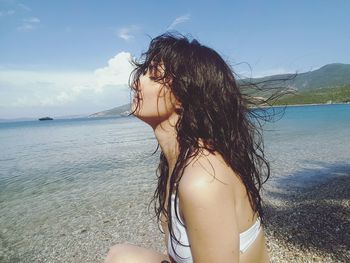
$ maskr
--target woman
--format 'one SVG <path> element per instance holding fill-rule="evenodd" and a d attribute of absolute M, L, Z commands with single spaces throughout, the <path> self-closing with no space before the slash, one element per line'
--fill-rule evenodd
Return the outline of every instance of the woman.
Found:
<path fill-rule="evenodd" d="M 165 235 L 165 242 L 168 253 L 163 255 L 156 252 L 130 245 L 118 245 L 111 248 L 105 262 L 201 262 L 234 262 L 247 263 L 256 262 L 261 263 L 269 261 L 262 227 L 263 217 L 260 193 L 261 185 L 270 173 L 269 166 L 264 156 L 260 134 L 253 119 L 254 115 L 249 108 L 249 100 L 240 92 L 231 69 L 215 51 L 200 44 L 195 40 L 189 41 L 186 37 L 169 34 L 164 34 L 153 39 L 147 52 L 143 54 L 143 61 L 139 63 L 135 62 L 136 68 L 133 75 L 132 87 L 135 94 L 132 106 L 133 114 L 152 127 L 161 149 L 158 182 L 154 197 L 156 201 L 156 213 Z"/>

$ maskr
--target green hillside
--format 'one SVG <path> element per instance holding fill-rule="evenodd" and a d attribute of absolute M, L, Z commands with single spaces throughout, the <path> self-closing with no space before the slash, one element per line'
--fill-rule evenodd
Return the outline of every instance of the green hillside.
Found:
<path fill-rule="evenodd" d="M 335 87 L 350 84 L 350 64 L 334 63 L 324 66 L 316 70 L 302 73 L 290 74 L 277 75 L 269 76 L 261 78 L 256 78 L 248 79 L 249 82 L 256 83 L 261 86 L 267 83 L 272 83 L 269 85 L 280 85 L 284 79 L 283 86 L 299 90 L 310 90 L 328 87 Z M 243 82 L 246 80 L 242 80 Z"/>
<path fill-rule="evenodd" d="M 298 91 L 293 94 L 289 94 L 282 97 L 273 104 L 277 105 L 283 105 L 306 104 L 312 104 L 335 103 L 345 103 L 350 102 L 350 85 L 343 85 L 343 86 L 323 88 L 302 91 Z"/>

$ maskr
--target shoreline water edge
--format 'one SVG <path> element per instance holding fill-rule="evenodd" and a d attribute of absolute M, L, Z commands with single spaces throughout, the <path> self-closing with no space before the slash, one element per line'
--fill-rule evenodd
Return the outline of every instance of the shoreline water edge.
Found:
<path fill-rule="evenodd" d="M 350 104 L 350 102 L 346 102 L 340 103 L 342 102 L 339 102 L 335 103 L 320 103 L 300 104 L 289 104 L 281 105 L 263 106 L 259 106 L 259 108 L 271 108 L 296 107 L 313 106 L 334 105 L 345 105 Z M 114 118 L 127 117 L 131 117 L 127 114 L 113 116 L 107 115 L 109 116 L 102 116 L 92 117 L 90 116 L 94 114 L 88 114 L 85 116 L 80 116 L 76 118 L 66 118 L 63 116 L 54 117 L 55 120 L 65 120 L 84 119 L 84 118 L 89 119 L 93 118 L 95 119 Z M 19 122 L 36 121 L 39 119 L 35 118 L 28 118 L 24 117 L 26 118 L 6 119 L 0 119 L 0 123 L 15 122 Z M 255 108 L 257 107 L 253 107 L 251 108 Z"/>
<path fill-rule="evenodd" d="M 156 185 L 156 169 L 159 158 L 157 154 L 152 155 L 157 146 L 152 130 L 133 118 L 111 118 L 103 120 L 85 120 L 58 122 L 54 125 L 10 125 L 5 129 L 0 129 L 0 141 L 2 148 L 0 155 L 0 262 L 87 262 L 102 262 L 109 248 L 118 243 L 130 243 L 165 252 L 165 244 L 154 215 L 153 206 L 150 202 Z M 268 158 L 271 162 L 272 175 L 265 185 L 262 192 L 266 214 L 266 231 L 267 243 L 272 263 L 289 262 L 303 263 L 308 262 L 350 262 L 350 167 L 350 146 L 347 139 L 350 129 L 350 105 L 337 105 L 327 108 L 321 107 L 290 109 L 282 120 L 270 126 L 264 135 Z"/>

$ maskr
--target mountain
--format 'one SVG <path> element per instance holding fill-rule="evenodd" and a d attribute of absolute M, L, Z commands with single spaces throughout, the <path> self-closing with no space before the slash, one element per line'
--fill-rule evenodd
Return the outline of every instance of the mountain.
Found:
<path fill-rule="evenodd" d="M 291 93 L 279 98 L 273 105 L 286 105 L 309 104 L 322 104 L 345 103 L 350 103 L 350 84 L 346 85 L 331 87 L 320 88 L 309 90 L 303 90 Z"/>
<path fill-rule="evenodd" d="M 238 81 L 241 85 L 245 83 L 254 83 L 258 86 L 270 87 L 269 86 L 289 88 L 293 90 L 297 90 L 303 97 L 302 101 L 298 96 L 293 100 L 293 104 L 304 103 L 306 101 L 310 101 L 310 96 L 322 97 L 322 99 L 318 98 L 314 103 L 323 103 L 322 101 L 327 100 L 340 101 L 342 100 L 334 100 L 334 92 L 338 93 L 338 97 L 343 97 L 343 101 L 349 101 L 350 77 L 350 64 L 335 63 L 331 64 L 328 64 L 314 71 L 292 74 L 287 74 L 267 76 L 262 78 L 257 78 L 245 79 Z M 130 104 L 127 104 L 108 110 L 92 114 L 88 117 L 103 117 L 126 116 L 130 113 Z M 262 94 L 255 94 L 255 96 L 264 96 L 265 98 L 266 93 L 262 92 Z"/>
<path fill-rule="evenodd" d="M 130 113 L 130 104 L 124 104 L 126 105 L 119 106 L 115 108 L 113 108 L 109 110 L 103 111 L 89 115 L 89 117 L 107 117 L 124 116 L 128 116 Z"/>
<path fill-rule="evenodd" d="M 267 83 L 270 81 L 276 81 L 276 85 L 281 85 L 292 88 L 296 90 L 310 90 L 322 88 L 341 86 L 345 85 L 350 84 L 350 64 L 334 63 L 332 64 L 328 64 L 316 70 L 308 72 L 292 74 L 274 75 L 261 78 L 255 78 L 243 80 L 255 83 Z M 278 81 L 276 80 L 286 80 L 284 81 Z"/>

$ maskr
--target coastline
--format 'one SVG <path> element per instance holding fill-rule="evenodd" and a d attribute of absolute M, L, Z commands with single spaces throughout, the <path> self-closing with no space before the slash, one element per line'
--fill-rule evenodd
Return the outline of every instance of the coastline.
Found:
<path fill-rule="evenodd" d="M 349 104 L 350 106 L 350 103 L 348 102 L 344 103 L 346 102 L 341 102 L 337 103 L 319 103 L 303 104 L 294 104 L 278 105 L 274 105 L 271 107 L 290 107 L 307 106 L 315 106 L 332 105 L 344 105 Z"/>
<path fill-rule="evenodd" d="M 338 102 L 340 103 L 318 103 L 302 104 L 288 104 L 278 105 L 266 106 L 254 107 L 257 108 L 269 108 L 288 107 L 295 107 L 312 106 L 317 106 L 334 105 L 350 105 L 350 103 L 344 103 Z"/>

